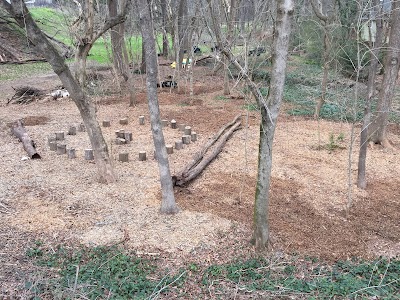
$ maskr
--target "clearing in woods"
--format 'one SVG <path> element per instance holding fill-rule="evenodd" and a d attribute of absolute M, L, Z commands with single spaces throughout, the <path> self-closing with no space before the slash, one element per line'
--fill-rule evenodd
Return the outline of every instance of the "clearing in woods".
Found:
<path fill-rule="evenodd" d="M 113 245 L 122 241 L 126 249 L 158 254 L 178 262 L 193 259 L 210 263 L 227 261 L 234 256 L 253 256 L 253 247 L 249 242 L 251 237 L 253 205 L 257 170 L 259 115 L 240 94 L 234 93 L 232 97 L 222 96 L 223 78 L 209 75 L 210 68 L 195 66 L 195 96 L 190 97 L 185 89 L 160 89 L 159 100 L 163 119 L 175 119 L 180 124 L 190 125 L 198 135 L 198 140 L 169 155 L 172 174 L 179 171 L 204 142 L 223 125 L 231 120 L 239 113 L 243 114 L 243 128 L 234 134 L 215 161 L 193 182 L 186 187 L 176 189 L 176 198 L 181 212 L 174 216 L 163 216 L 158 213 L 160 205 L 160 189 L 157 164 L 153 157 L 153 149 L 145 91 L 144 76 L 136 75 L 137 103 L 136 107 L 128 107 L 128 98 L 112 94 L 114 84 L 109 71 L 97 71 L 105 76 L 105 81 L 96 83 L 92 91 L 98 110 L 98 120 L 111 120 L 111 126 L 102 129 L 113 157 L 117 158 L 120 152 L 129 152 L 129 163 L 113 161 L 119 182 L 107 185 L 96 182 L 96 165 L 83 159 L 84 150 L 90 147 L 87 135 L 79 131 L 76 136 L 66 136 L 67 147 L 77 148 L 77 158 L 71 160 L 48 149 L 47 136 L 58 131 L 67 132 L 69 126 L 82 122 L 77 109 L 69 98 L 25 105 L 6 105 L 7 99 L 13 95 L 13 87 L 28 85 L 48 90 L 60 84 L 55 75 L 47 74 L 0 82 L 0 146 L 2 156 L 0 182 L 0 226 L 1 230 L 0 263 L 0 285 L 6 288 L 18 283 L 33 267 L 27 263 L 24 254 L 27 247 L 38 240 L 55 245 L 59 243 L 94 245 Z M 395 256 L 400 254 L 400 209 L 399 126 L 390 126 L 389 135 L 395 150 L 374 147 L 368 151 L 368 188 L 364 192 L 355 187 L 359 124 L 356 125 L 356 134 L 351 165 L 351 196 L 353 203 L 348 219 L 344 216 L 348 196 L 348 168 L 350 124 L 345 122 L 317 121 L 300 116 L 289 116 L 285 111 L 291 105 L 285 102 L 278 124 L 274 145 L 270 211 L 273 251 L 319 257 L 325 260 L 347 259 L 354 256 L 368 258 L 382 255 Z M 41 160 L 21 160 L 26 155 L 20 142 L 10 134 L 9 123 L 24 117 L 27 131 L 36 143 Z M 126 145 L 115 145 L 115 131 L 121 129 L 130 130 L 134 140 Z M 163 130 L 168 144 L 173 144 L 182 134 L 169 127 Z M 143 162 L 138 160 L 138 151 L 147 151 L 148 160 Z M 169 67 L 161 67 L 161 78 L 166 78 L 170 71 Z M 138 126 L 139 115 L 145 115 L 145 125 Z M 122 125 L 118 122 L 123 117 L 128 117 L 129 125 Z"/>

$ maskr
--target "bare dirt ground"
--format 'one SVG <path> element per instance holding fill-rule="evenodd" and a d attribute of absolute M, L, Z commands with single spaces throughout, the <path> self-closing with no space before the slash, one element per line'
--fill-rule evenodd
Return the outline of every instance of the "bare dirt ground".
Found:
<path fill-rule="evenodd" d="M 55 76 L 38 76 L 21 81 L 0 82 L 0 146 L 2 156 L 0 182 L 0 291 L 12 291 L 32 270 L 24 255 L 25 249 L 37 239 L 54 244 L 61 243 L 96 245 L 113 245 L 123 240 L 126 248 L 139 253 L 155 253 L 168 257 L 177 264 L 185 260 L 213 262 L 225 261 L 237 254 L 253 255 L 253 247 L 249 242 L 251 237 L 253 207 L 257 170 L 259 119 L 257 112 L 248 112 L 242 108 L 249 101 L 239 97 L 228 99 L 222 97 L 222 78 L 204 75 L 210 71 L 198 66 L 194 74 L 204 74 L 197 77 L 193 99 L 184 91 L 163 89 L 158 95 L 163 119 L 174 119 L 193 128 L 198 134 L 198 141 L 169 156 L 172 174 L 180 170 L 205 141 L 224 124 L 240 113 L 244 115 L 243 128 L 235 133 L 217 159 L 193 182 L 185 188 L 176 189 L 176 196 L 181 212 L 173 217 L 158 214 L 160 203 L 160 189 L 157 164 L 154 158 L 143 77 L 137 77 L 138 101 L 136 107 L 129 108 L 127 97 L 101 94 L 93 98 L 97 104 L 99 121 L 111 119 L 111 127 L 103 129 L 113 157 L 117 157 L 119 152 L 129 152 L 129 163 L 113 162 L 119 178 L 118 183 L 106 185 L 96 182 L 96 165 L 84 160 L 82 152 L 90 146 L 86 133 L 80 132 L 75 136 L 66 136 L 67 147 L 76 147 L 78 157 L 74 160 L 50 151 L 47 145 L 47 136 L 57 131 L 67 131 L 68 126 L 81 123 L 77 108 L 71 100 L 65 99 L 49 102 L 5 106 L 6 100 L 13 92 L 11 86 L 26 85 L 48 88 L 59 84 Z M 270 208 L 271 232 L 274 251 L 320 257 L 327 260 L 344 259 L 355 256 L 367 258 L 381 255 L 394 256 L 400 254 L 400 209 L 399 126 L 390 126 L 389 137 L 394 145 L 394 149 L 370 148 L 368 154 L 368 188 L 364 192 L 356 188 L 357 151 L 359 127 L 355 129 L 356 140 L 351 155 L 351 183 L 348 179 L 350 124 L 311 120 L 299 117 L 289 117 L 282 112 L 275 136 Z M 20 118 L 25 118 L 27 131 L 36 143 L 42 160 L 21 160 L 26 154 L 20 142 L 10 134 L 8 124 Z M 133 132 L 133 141 L 127 145 L 114 145 L 114 131 L 122 128 Z M 330 134 L 341 134 L 345 137 L 339 148 L 329 151 L 321 146 L 328 144 Z M 176 130 L 166 127 L 164 131 L 167 143 L 173 144 L 182 135 Z M 149 158 L 146 162 L 138 162 L 138 151 L 146 150 Z M 347 219 L 344 210 L 350 196 L 353 206 Z M 121 117 L 129 117 L 129 124 L 123 127 L 118 122 Z M 145 126 L 138 126 L 139 115 L 147 117 Z M 169 71 L 166 66 L 161 73 L 162 78 Z"/>

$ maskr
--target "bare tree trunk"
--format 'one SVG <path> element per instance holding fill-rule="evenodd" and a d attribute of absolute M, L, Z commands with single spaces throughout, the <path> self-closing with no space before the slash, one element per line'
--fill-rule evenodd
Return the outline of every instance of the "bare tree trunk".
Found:
<path fill-rule="evenodd" d="M 379 0 L 374 0 L 373 5 L 373 15 L 378 16 L 376 20 L 376 24 L 377 28 L 376 33 L 375 42 L 374 46 L 371 41 L 370 63 L 368 79 L 368 84 L 367 88 L 368 92 L 367 98 L 364 104 L 364 115 L 363 124 L 360 136 L 360 147 L 358 165 L 358 169 L 357 186 L 362 189 L 365 189 L 367 185 L 366 176 L 366 160 L 368 144 L 368 128 L 370 124 L 371 120 L 371 105 L 372 101 L 375 96 L 375 80 L 379 61 L 378 57 L 380 50 L 382 46 L 383 36 L 382 7 L 382 4 L 380 4 Z M 372 38 L 370 33 L 371 40 Z"/>
<path fill-rule="evenodd" d="M 270 87 L 266 103 L 259 103 L 261 110 L 260 139 L 258 166 L 258 174 L 255 201 L 254 214 L 254 236 L 256 249 L 261 251 L 268 249 L 269 235 L 269 220 L 268 215 L 270 182 L 272 165 L 272 150 L 274 134 L 275 129 L 280 107 L 282 100 L 289 43 L 289 38 L 291 27 L 291 21 L 293 13 L 293 5 L 292 0 L 279 0 L 277 4 L 277 12 L 274 39 L 272 50 L 272 70 Z"/>
<path fill-rule="evenodd" d="M 176 204 L 174 196 L 173 185 L 169 167 L 168 156 L 166 151 L 165 142 L 162 130 L 157 92 L 157 86 L 158 70 L 156 48 L 153 25 L 153 21 L 151 17 L 150 7 L 147 0 L 135 0 L 139 11 L 140 25 L 145 46 L 146 64 L 146 80 L 148 96 L 148 103 L 150 114 L 150 118 L 154 144 L 160 173 L 161 188 L 162 194 L 161 213 L 172 214 L 177 213 L 179 209 Z"/>
<path fill-rule="evenodd" d="M 86 44 L 82 45 L 79 45 L 76 53 L 75 62 L 75 76 L 76 80 L 80 83 L 82 87 L 85 86 L 87 77 L 86 70 L 87 57 L 92 47 L 92 44 Z"/>
<path fill-rule="evenodd" d="M 30 40 L 46 58 L 59 78 L 70 94 L 70 96 L 77 106 L 84 122 L 86 126 L 90 141 L 94 152 L 96 165 L 98 169 L 99 181 L 109 183 L 116 180 L 109 155 L 107 146 L 96 118 L 94 105 L 86 96 L 79 84 L 74 78 L 64 60 L 50 42 L 46 38 L 32 18 L 24 3 L 19 1 L 13 0 L 10 5 L 5 0 L 1 0 L 0 6 L 7 10 L 14 18 L 20 27 L 25 29 Z"/>
<path fill-rule="evenodd" d="M 162 15 L 162 27 L 163 35 L 162 54 L 164 58 L 167 58 L 168 56 L 168 51 L 169 45 L 167 32 L 168 9 L 167 11 L 167 0 L 161 0 L 160 3 Z"/>
<path fill-rule="evenodd" d="M 372 142 L 388 147 L 390 147 L 390 144 L 387 138 L 387 131 L 386 133 L 388 122 L 390 109 L 398 75 L 400 63 L 399 61 L 400 57 L 400 5 L 399 1 L 392 1 L 391 22 L 391 27 L 388 47 L 386 53 L 386 57 L 384 66 L 385 72 L 379 97 L 376 112 L 369 130 Z"/>

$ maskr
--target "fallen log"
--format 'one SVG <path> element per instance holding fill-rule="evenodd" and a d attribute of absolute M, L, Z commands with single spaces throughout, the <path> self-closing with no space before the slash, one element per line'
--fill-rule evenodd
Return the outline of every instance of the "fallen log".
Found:
<path fill-rule="evenodd" d="M 241 115 L 237 115 L 233 121 L 227 124 L 220 129 L 217 134 L 214 135 L 194 156 L 192 161 L 181 171 L 177 173 L 177 175 L 172 176 L 172 179 L 174 186 L 183 186 L 197 177 L 218 155 L 222 150 L 226 143 L 236 130 L 240 129 L 241 125 Z M 207 155 L 208 150 L 215 144 L 214 149 Z"/>
<path fill-rule="evenodd" d="M 22 120 L 17 120 L 12 126 L 11 130 L 14 136 L 16 136 L 22 143 L 25 150 L 28 154 L 31 159 L 39 159 L 42 157 L 37 153 L 35 144 L 33 140 L 31 139 L 26 131 L 24 126 Z"/>

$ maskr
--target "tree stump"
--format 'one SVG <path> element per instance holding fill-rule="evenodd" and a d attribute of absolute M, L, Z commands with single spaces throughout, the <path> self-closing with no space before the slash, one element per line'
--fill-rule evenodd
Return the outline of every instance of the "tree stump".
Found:
<path fill-rule="evenodd" d="M 78 130 L 80 132 L 85 132 L 86 130 L 86 128 L 84 124 L 82 122 L 80 125 L 79 123 Z"/>
<path fill-rule="evenodd" d="M 176 129 L 177 128 L 177 124 L 176 120 L 172 119 L 171 122 L 171 127 L 172 129 Z"/>
<path fill-rule="evenodd" d="M 127 143 L 125 139 L 123 138 L 116 138 L 115 143 L 118 145 L 126 144 Z"/>
<path fill-rule="evenodd" d="M 110 120 L 103 120 L 102 122 L 102 126 L 105 127 L 110 127 L 111 125 L 111 124 Z"/>
<path fill-rule="evenodd" d="M 169 121 L 164 119 L 165 120 L 161 120 L 162 127 L 168 127 L 169 123 Z"/>
<path fill-rule="evenodd" d="M 119 123 L 122 125 L 127 125 L 128 123 L 128 118 L 123 118 L 119 120 Z"/>
<path fill-rule="evenodd" d="M 49 146 L 51 151 L 57 151 L 57 142 L 55 141 L 51 141 L 53 142 L 49 142 Z"/>
<path fill-rule="evenodd" d="M 185 124 L 179 124 L 178 127 L 179 131 L 184 131 L 186 126 Z"/>
<path fill-rule="evenodd" d="M 192 132 L 191 135 L 191 141 L 193 142 L 197 141 L 197 133 L 196 132 Z"/>
<path fill-rule="evenodd" d="M 175 148 L 176 150 L 180 150 L 183 149 L 183 144 L 182 140 L 179 140 L 175 142 Z"/>
<path fill-rule="evenodd" d="M 189 126 L 185 126 L 184 133 L 186 135 L 191 135 L 191 127 Z"/>
<path fill-rule="evenodd" d="M 55 142 L 56 140 L 55 135 L 51 135 L 47 137 L 47 138 L 48 143 L 49 147 L 51 142 Z"/>
<path fill-rule="evenodd" d="M 183 134 L 182 139 L 183 144 L 190 144 L 191 140 L 191 136 L 189 135 L 184 135 Z"/>
<path fill-rule="evenodd" d="M 119 153 L 119 157 L 118 160 L 122 162 L 128 162 L 129 160 L 129 154 L 127 153 Z"/>
<path fill-rule="evenodd" d="M 124 138 L 127 143 L 130 143 L 128 142 L 132 141 L 132 133 L 130 132 L 124 132 Z"/>
<path fill-rule="evenodd" d="M 76 135 L 76 130 L 77 132 L 76 127 L 77 126 L 70 126 L 68 130 L 68 131 L 67 135 Z"/>
<path fill-rule="evenodd" d="M 64 140 L 64 132 L 56 132 L 55 135 L 55 139 L 59 141 Z"/>
<path fill-rule="evenodd" d="M 145 117 L 143 116 L 139 116 L 139 125 L 144 125 L 145 123 Z"/>
<path fill-rule="evenodd" d="M 94 154 L 92 149 L 86 149 L 84 150 L 85 154 L 85 160 L 94 160 Z"/>
<path fill-rule="evenodd" d="M 69 159 L 73 159 L 76 158 L 76 150 L 73 148 L 71 148 L 67 150 L 68 157 Z"/>
<path fill-rule="evenodd" d="M 169 144 L 167 144 L 166 147 L 167 154 L 173 154 L 173 146 Z"/>
<path fill-rule="evenodd" d="M 139 154 L 139 161 L 145 161 L 146 159 L 146 152 L 144 151 L 140 151 Z"/>
<path fill-rule="evenodd" d="M 125 138 L 125 131 L 122 129 L 115 131 L 116 137 L 119 138 Z"/>
<path fill-rule="evenodd" d="M 66 144 L 59 144 L 58 143 L 56 152 L 59 156 L 60 155 L 66 154 Z"/>

